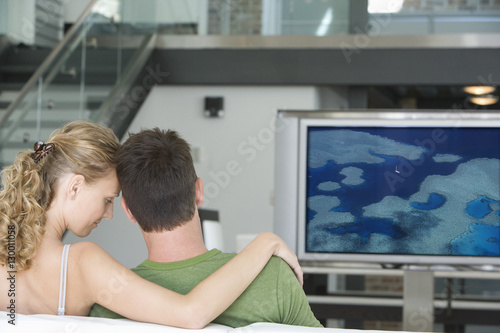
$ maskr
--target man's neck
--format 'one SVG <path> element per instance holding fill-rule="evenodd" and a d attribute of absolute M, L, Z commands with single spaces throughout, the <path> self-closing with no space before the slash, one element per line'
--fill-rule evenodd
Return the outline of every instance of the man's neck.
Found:
<path fill-rule="evenodd" d="M 178 227 L 171 231 L 167 231 L 152 233 L 148 233 L 142 232 L 148 249 L 148 260 L 156 262 L 171 262 L 184 260 L 192 258 L 208 252 L 207 248 L 205 246 L 201 229 L 201 225 L 199 219 L 194 219 Z"/>

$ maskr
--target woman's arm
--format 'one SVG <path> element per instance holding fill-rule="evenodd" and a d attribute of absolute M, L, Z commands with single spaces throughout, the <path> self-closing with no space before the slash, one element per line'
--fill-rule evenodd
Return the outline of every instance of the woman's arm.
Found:
<path fill-rule="evenodd" d="M 90 246 L 92 250 L 86 250 L 82 264 L 82 273 L 87 281 L 89 292 L 95 303 L 99 303 L 105 307 L 124 316 L 135 320 L 186 328 L 200 328 L 205 326 L 231 305 L 255 278 L 266 264 L 271 256 L 276 255 L 284 259 L 292 268 L 302 284 L 302 273 L 296 257 L 293 253 L 279 237 L 271 233 L 263 233 L 258 236 L 244 249 L 230 261 L 203 281 L 186 295 L 181 295 L 152 283 L 141 278 L 120 264 L 97 245 Z"/>

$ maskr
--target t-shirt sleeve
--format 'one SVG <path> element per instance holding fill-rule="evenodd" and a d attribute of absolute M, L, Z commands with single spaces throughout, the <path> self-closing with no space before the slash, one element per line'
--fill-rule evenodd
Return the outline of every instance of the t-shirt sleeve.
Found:
<path fill-rule="evenodd" d="M 323 327 L 319 321 L 315 317 L 311 309 L 304 291 L 293 272 L 286 262 L 280 259 L 279 275 L 277 291 L 278 305 L 280 308 L 281 323 L 291 325 L 313 327 Z"/>
<path fill-rule="evenodd" d="M 101 317 L 106 318 L 117 319 L 124 318 L 124 317 L 102 306 L 98 304 L 94 304 L 92 308 L 91 309 L 89 316 L 92 317 Z"/>

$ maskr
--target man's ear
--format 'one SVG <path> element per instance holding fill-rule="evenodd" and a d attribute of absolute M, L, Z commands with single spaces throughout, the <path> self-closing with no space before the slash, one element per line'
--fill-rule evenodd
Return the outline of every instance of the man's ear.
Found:
<path fill-rule="evenodd" d="M 71 199 L 75 199 L 78 195 L 82 189 L 83 186 L 85 182 L 85 178 L 84 176 L 79 174 L 74 174 L 70 179 L 67 186 L 67 193 L 69 198 Z"/>
<path fill-rule="evenodd" d="M 204 196 L 203 191 L 204 193 L 204 186 L 202 181 L 201 178 L 197 178 L 195 182 L 195 190 L 196 206 L 199 207 L 203 204 Z"/>
<path fill-rule="evenodd" d="M 122 208 L 126 214 L 128 218 L 132 223 L 136 223 L 137 221 L 131 212 L 123 196 L 122 195 L 120 202 Z"/>

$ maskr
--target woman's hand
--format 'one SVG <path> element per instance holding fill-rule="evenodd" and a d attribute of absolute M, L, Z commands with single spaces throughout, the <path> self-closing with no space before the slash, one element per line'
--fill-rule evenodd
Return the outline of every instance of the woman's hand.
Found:
<path fill-rule="evenodd" d="M 272 233 L 268 232 L 263 232 L 256 237 L 264 238 L 267 242 L 275 243 L 273 255 L 282 258 L 291 268 L 299 281 L 302 287 L 303 285 L 303 273 L 302 269 L 299 264 L 297 256 L 295 254 L 280 237 Z"/>

